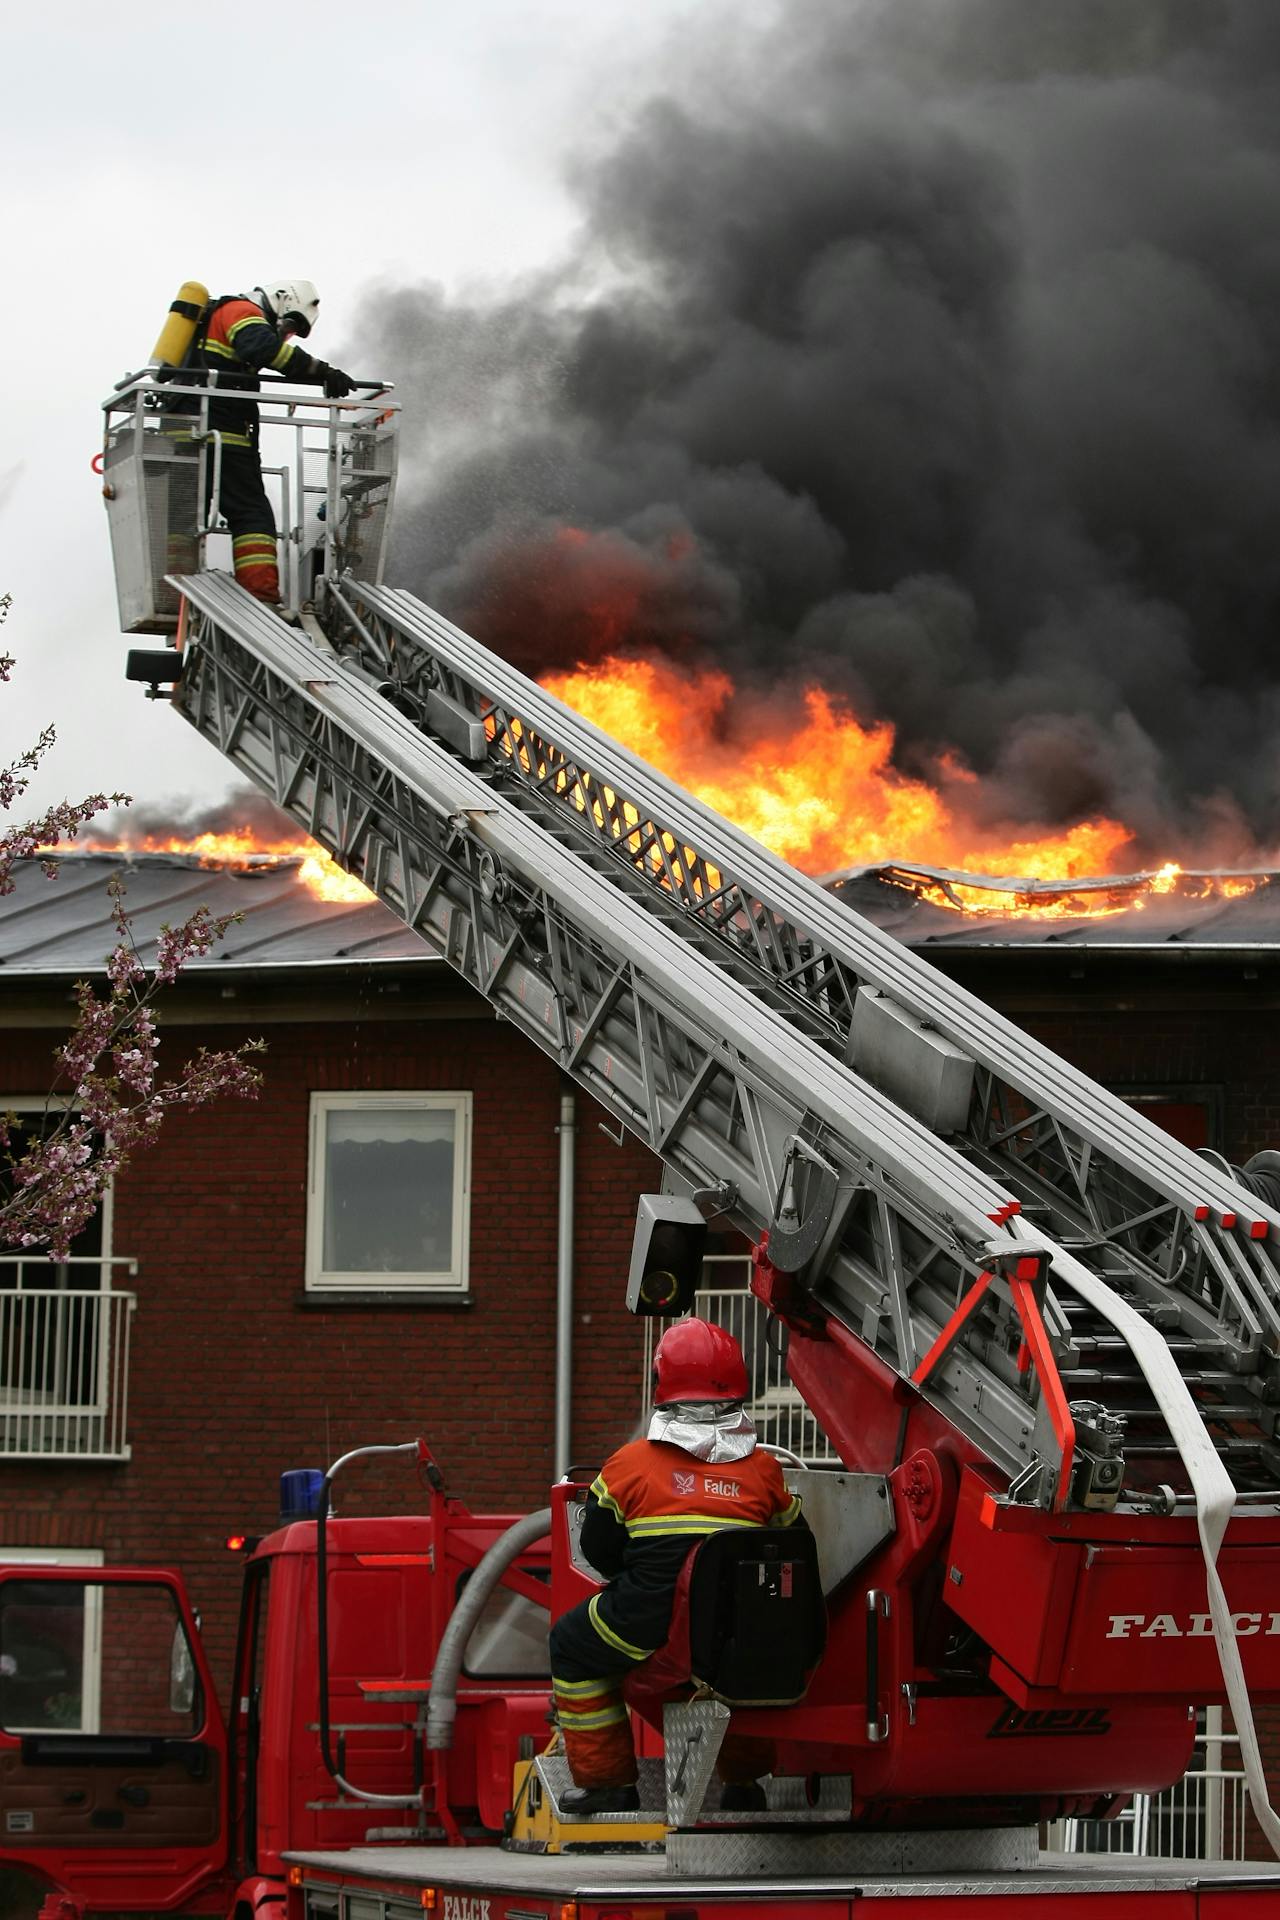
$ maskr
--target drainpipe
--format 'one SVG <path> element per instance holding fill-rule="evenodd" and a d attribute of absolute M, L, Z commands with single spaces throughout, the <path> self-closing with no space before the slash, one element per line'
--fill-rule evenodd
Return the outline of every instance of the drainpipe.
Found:
<path fill-rule="evenodd" d="M 556 1329 L 554 1474 L 557 1481 L 565 1475 L 571 1462 L 572 1338 L 573 1334 L 573 1254 L 575 1211 L 574 1192 L 575 1154 L 575 1097 L 572 1090 L 561 1092 L 559 1132 L 560 1141 Z"/>

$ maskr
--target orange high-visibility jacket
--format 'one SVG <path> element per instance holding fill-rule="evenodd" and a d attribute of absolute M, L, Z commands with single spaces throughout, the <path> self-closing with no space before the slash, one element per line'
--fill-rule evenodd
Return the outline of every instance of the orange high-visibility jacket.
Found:
<path fill-rule="evenodd" d="M 590 1618 L 599 1637 L 615 1651 L 640 1661 L 664 1642 L 669 1627 L 675 1587 L 687 1553 L 703 1537 L 723 1529 L 794 1525 L 801 1517 L 801 1500 L 787 1489 L 776 1457 L 758 1447 L 742 1461 L 709 1465 L 670 1442 L 641 1440 L 629 1443 L 610 1457 L 589 1490 L 581 1537 L 583 1553 L 610 1584 L 590 1601 Z"/>
<path fill-rule="evenodd" d="M 299 383 L 314 380 L 318 363 L 296 343 L 282 339 L 273 322 L 256 303 L 242 296 L 224 295 L 211 305 L 198 331 L 192 352 L 192 364 L 210 376 L 210 383 L 243 396 L 260 390 L 259 371 L 266 367 Z M 221 433 L 225 445 L 251 446 L 256 438 L 258 408 L 250 398 L 229 398 L 214 400 L 210 406 L 210 426 Z M 174 410 L 189 411 L 194 409 L 186 405 Z"/>

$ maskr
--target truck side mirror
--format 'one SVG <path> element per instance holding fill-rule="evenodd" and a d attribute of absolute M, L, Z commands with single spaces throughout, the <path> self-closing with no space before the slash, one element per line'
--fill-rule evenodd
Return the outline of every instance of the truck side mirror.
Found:
<path fill-rule="evenodd" d="M 170 1667 L 169 1704 L 170 1712 L 190 1716 L 194 1708 L 196 1680 L 195 1666 L 184 1626 L 180 1620 L 175 1625 L 171 1644 Z"/>

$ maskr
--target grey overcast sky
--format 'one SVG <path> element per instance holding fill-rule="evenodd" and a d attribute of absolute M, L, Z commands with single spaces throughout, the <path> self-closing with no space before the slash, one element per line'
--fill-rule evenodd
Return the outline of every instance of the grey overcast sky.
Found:
<path fill-rule="evenodd" d="M 679 53 L 684 25 L 715 10 L 709 0 L 383 0 L 365 7 L 330 0 L 249 14 L 126 0 L 115 6 L 57 0 L 9 12 L 3 34 L 4 301 L 0 306 L 0 346 L 8 377 L 0 444 L 0 587 L 15 598 L 1 646 L 18 657 L 14 683 L 0 694 L 0 758 L 8 760 L 52 720 L 59 737 L 23 811 L 94 789 L 124 787 L 151 806 L 218 798 L 232 781 L 227 765 L 168 710 L 125 683 L 100 485 L 89 464 L 100 443 L 100 400 L 124 372 L 143 364 L 177 285 L 192 276 L 216 291 L 241 290 L 275 274 L 313 277 L 324 299 L 315 349 L 363 375 L 393 371 L 366 365 L 350 332 L 357 305 L 379 283 L 500 281 L 555 257 L 570 239 L 575 216 L 560 171 L 576 144 L 600 134 Z M 768 0 L 747 0 L 759 19 L 774 11 Z"/>

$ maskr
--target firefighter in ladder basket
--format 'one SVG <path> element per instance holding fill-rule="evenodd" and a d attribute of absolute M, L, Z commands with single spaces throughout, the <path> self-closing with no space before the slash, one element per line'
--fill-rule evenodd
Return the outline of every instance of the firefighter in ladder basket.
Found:
<path fill-rule="evenodd" d="M 267 368 L 294 383 L 320 385 L 328 399 L 343 399 L 354 390 L 349 376 L 308 353 L 293 341 L 309 337 L 319 315 L 319 294 L 310 280 L 274 280 L 246 295 L 223 295 L 209 303 L 200 316 L 184 369 L 198 373 L 219 395 L 209 402 L 208 427 L 222 437 L 220 507 L 232 537 L 234 570 L 237 581 L 256 597 L 273 606 L 280 603 L 276 522 L 264 485 L 258 443 L 258 406 L 249 396 L 260 391 L 259 372 Z M 198 411 L 199 402 L 189 397 L 172 402 L 171 416 Z M 213 475 L 213 448 L 207 455 L 207 475 Z"/>
<path fill-rule="evenodd" d="M 749 1385 L 742 1351 L 735 1337 L 713 1323 L 691 1317 L 670 1326 L 655 1349 L 653 1411 L 647 1434 L 613 1453 L 589 1489 L 581 1536 L 582 1552 L 609 1584 L 554 1622 L 549 1642 L 556 1711 L 575 1785 L 561 1796 L 562 1811 L 584 1815 L 637 1809 L 637 1765 L 622 1688 L 626 1675 L 664 1644 L 678 1581 L 688 1553 L 702 1538 L 725 1529 L 801 1525 L 801 1501 L 788 1491 L 775 1456 L 757 1447 L 754 1427 L 743 1407 Z M 728 1733 L 718 1762 L 724 1808 L 746 1810 L 764 1807 L 765 1796 L 758 1777 L 772 1766 L 772 1743 Z"/>

